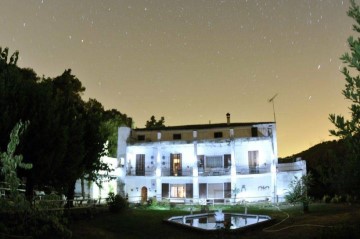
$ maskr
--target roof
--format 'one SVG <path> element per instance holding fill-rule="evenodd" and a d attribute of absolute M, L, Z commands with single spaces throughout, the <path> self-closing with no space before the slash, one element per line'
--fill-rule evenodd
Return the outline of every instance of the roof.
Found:
<path fill-rule="evenodd" d="M 226 123 L 208 124 L 188 125 L 172 126 L 168 126 L 157 128 L 138 128 L 132 130 L 136 131 L 159 131 L 178 130 L 198 130 L 205 129 L 224 128 L 242 127 L 251 126 L 265 124 L 275 124 L 275 122 L 251 122 L 247 123 L 232 123 L 228 124 Z"/>

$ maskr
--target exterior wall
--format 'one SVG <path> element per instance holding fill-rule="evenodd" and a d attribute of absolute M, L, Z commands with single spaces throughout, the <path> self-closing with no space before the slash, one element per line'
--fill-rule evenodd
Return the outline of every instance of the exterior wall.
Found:
<path fill-rule="evenodd" d="M 124 135 L 131 135 L 126 146 L 126 153 L 121 153 L 124 164 L 122 169 L 124 173 L 122 179 L 125 185 L 123 193 L 127 195 L 130 202 L 139 202 L 155 197 L 159 200 L 167 199 L 177 202 L 207 203 L 216 202 L 230 203 L 246 201 L 271 201 L 276 202 L 283 199 L 284 192 L 294 176 L 306 174 L 306 165 L 299 163 L 283 165 L 278 165 L 277 153 L 276 130 L 275 125 L 270 123 L 258 124 L 235 127 L 231 125 L 217 128 L 205 129 L 185 129 L 175 128 L 171 130 L 134 130 L 130 133 L 124 129 L 118 131 Z M 170 164 L 172 154 L 181 154 L 181 170 L 176 173 Z M 144 155 L 143 163 L 144 171 L 137 171 L 136 156 Z M 219 167 L 213 165 L 209 168 L 205 165 L 215 159 L 219 163 L 220 156 L 224 161 Z M 248 158 L 256 155 L 258 165 L 254 167 L 249 165 L 252 161 Z M 214 138 L 214 132 L 222 132 L 222 137 Z M 181 134 L 181 139 L 173 140 L 173 134 Z M 136 140 L 139 134 L 143 136 L 145 140 L 140 142 Z M 200 164 L 200 157 L 208 163 Z M 125 141 L 122 139 L 122 148 Z"/>

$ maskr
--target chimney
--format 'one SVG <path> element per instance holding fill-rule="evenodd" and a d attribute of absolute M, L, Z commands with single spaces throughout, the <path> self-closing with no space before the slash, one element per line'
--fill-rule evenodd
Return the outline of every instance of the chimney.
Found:
<path fill-rule="evenodd" d="M 228 126 L 230 123 L 230 113 L 227 113 L 226 115 L 227 121 Z"/>

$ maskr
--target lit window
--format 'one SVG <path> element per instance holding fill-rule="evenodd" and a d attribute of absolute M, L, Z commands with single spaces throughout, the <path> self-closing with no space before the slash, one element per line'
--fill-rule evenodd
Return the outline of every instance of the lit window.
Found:
<path fill-rule="evenodd" d="M 181 184 L 173 184 L 175 185 L 171 185 L 170 197 L 175 198 L 185 198 L 185 185 Z"/>

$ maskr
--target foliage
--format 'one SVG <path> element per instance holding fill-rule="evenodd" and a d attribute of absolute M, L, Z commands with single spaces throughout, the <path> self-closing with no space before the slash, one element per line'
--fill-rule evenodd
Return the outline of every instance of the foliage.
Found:
<path fill-rule="evenodd" d="M 290 183 L 288 193 L 285 197 L 286 201 L 290 203 L 300 203 L 298 202 L 305 203 L 303 202 L 308 203 L 310 200 L 308 193 L 309 188 L 312 184 L 313 178 L 312 180 L 312 176 L 309 172 L 309 174 L 303 176 L 299 178 L 295 176 L 294 178 Z"/>
<path fill-rule="evenodd" d="M 345 78 L 345 89 L 341 91 L 345 98 L 351 102 L 349 109 L 350 111 L 350 119 L 345 119 L 345 117 L 341 115 L 330 114 L 329 117 L 330 121 L 334 124 L 335 129 L 329 130 L 331 134 L 344 140 L 346 144 L 349 153 L 343 166 L 343 170 L 340 175 L 344 176 L 340 179 L 348 185 L 351 185 L 351 189 L 348 192 L 359 196 L 360 186 L 360 78 L 359 74 L 360 68 L 360 37 L 355 38 L 351 35 L 348 39 L 348 44 L 350 49 L 350 53 L 346 53 L 340 58 L 346 66 L 341 71 Z M 353 29 L 356 33 L 360 33 L 360 11 L 359 7 L 354 0 L 350 0 L 350 7 L 347 13 L 349 17 L 353 18 L 357 22 L 353 25 Z"/>
<path fill-rule="evenodd" d="M 108 140 L 108 156 L 113 157 L 117 157 L 117 149 L 118 127 L 124 125 L 128 127 L 132 127 L 133 121 L 132 123 L 132 118 L 129 117 L 125 114 L 123 114 L 118 111 L 114 109 L 110 109 L 112 110 L 106 110 L 104 113 L 104 121 L 101 126 L 101 131 L 105 132 L 108 136 L 107 138 Z"/>
<path fill-rule="evenodd" d="M 147 121 L 145 127 L 149 129 L 150 128 L 164 128 L 165 126 L 165 121 L 164 117 L 161 117 L 160 120 L 156 120 L 155 116 L 153 116 L 155 115 L 151 116 L 150 120 Z"/>
<path fill-rule="evenodd" d="M 9 186 L 10 190 L 10 198 L 13 200 L 18 196 L 19 192 L 18 190 L 20 185 L 20 180 L 17 176 L 17 168 L 29 169 L 33 168 L 31 164 L 24 163 L 22 162 L 23 158 L 22 155 L 14 155 L 17 147 L 20 141 L 19 138 L 27 127 L 28 122 L 22 123 L 21 121 L 16 124 L 10 135 L 10 141 L 7 148 L 7 152 L 0 153 L 0 157 L 2 165 L 1 172 L 4 175 L 5 181 Z"/>
<path fill-rule="evenodd" d="M 20 120 L 11 132 L 10 137 L 10 141 L 7 148 L 7 152 L 1 152 L 2 172 L 5 176 L 5 182 L 10 186 L 10 193 L 9 197 L 3 198 L 0 199 L 0 232 L 9 235 L 29 235 L 35 238 L 71 238 L 71 233 L 65 225 L 64 218 L 62 214 L 62 210 L 49 210 L 49 209 L 54 209 L 54 202 L 46 200 L 32 207 L 29 202 L 25 199 L 24 195 L 19 193 L 18 188 L 20 184 L 20 179 L 18 178 L 17 171 L 18 168 L 31 169 L 31 164 L 22 163 L 22 155 L 14 155 L 17 147 L 20 141 L 19 138 L 27 127 L 28 123 L 23 124 Z M 46 202 L 47 206 L 42 205 Z M 60 206 L 56 205 L 57 209 Z M 52 207 L 48 208 L 50 204 Z"/>
<path fill-rule="evenodd" d="M 117 213 L 122 211 L 128 208 L 128 203 L 126 199 L 121 196 L 117 194 L 116 195 L 112 192 L 111 191 L 108 195 L 108 197 L 106 200 L 109 207 L 109 211 L 113 213 Z"/>
<path fill-rule="evenodd" d="M 331 199 L 332 198 L 328 195 L 324 195 L 322 199 L 322 202 L 325 203 L 329 203 Z"/>
<path fill-rule="evenodd" d="M 16 64 L 18 52 L 14 53 L 8 61 L 8 48 L 0 49 L 0 135 L 9 135 L 14 124 L 20 120 L 30 121 L 31 123 L 23 135 L 23 139 L 16 151 L 23 155 L 24 162 L 33 164 L 32 170 L 18 170 L 19 176 L 26 179 L 26 195 L 30 201 L 35 187 L 41 189 L 50 187 L 61 193 L 67 194 L 67 199 L 72 200 L 76 179 L 83 178 L 93 181 L 97 180 L 97 172 L 110 170 L 106 164 L 102 163 L 100 158 L 104 153 L 104 145 L 107 140 L 111 143 L 112 155 L 116 154 L 117 137 L 117 127 L 121 124 L 132 125 L 132 119 L 115 110 L 105 111 L 101 103 L 92 98 L 85 102 L 81 97 L 85 88 L 77 77 L 72 74 L 70 69 L 65 71 L 59 76 L 52 78 L 38 77 L 32 69 L 19 68 Z M 4 151 L 8 141 L 8 137 L 0 137 L 0 150 Z M 109 123 L 108 127 L 104 127 L 105 123 Z"/>

